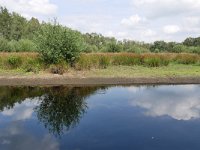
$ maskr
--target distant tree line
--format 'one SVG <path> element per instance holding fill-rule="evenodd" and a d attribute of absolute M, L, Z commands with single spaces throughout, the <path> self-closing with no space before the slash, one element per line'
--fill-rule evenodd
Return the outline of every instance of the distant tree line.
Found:
<path fill-rule="evenodd" d="M 162 52 L 168 52 L 179 53 L 183 52 L 196 53 L 200 53 L 200 37 L 196 38 L 188 38 L 181 43 L 174 42 L 156 41 L 153 43 L 149 43 L 139 42 L 131 40 L 124 40 L 120 41 L 113 37 L 106 37 L 100 34 L 94 33 L 89 33 L 83 34 L 77 31 L 72 30 L 69 28 L 62 26 L 57 23 L 49 23 L 41 22 L 36 18 L 32 18 L 28 20 L 19 14 L 15 12 L 10 12 L 6 7 L 0 7 L 0 51 L 13 51 L 17 52 L 22 51 L 41 51 L 47 57 L 54 54 L 59 55 L 57 56 L 72 60 L 77 53 L 84 52 L 88 53 L 93 52 L 132 52 L 136 53 L 153 52 L 157 53 Z M 54 56 L 49 59 L 56 59 Z M 54 43 L 48 43 L 48 41 L 52 42 Z M 75 53 L 72 53 L 74 49 Z M 48 49 L 46 51 L 43 49 Z"/>

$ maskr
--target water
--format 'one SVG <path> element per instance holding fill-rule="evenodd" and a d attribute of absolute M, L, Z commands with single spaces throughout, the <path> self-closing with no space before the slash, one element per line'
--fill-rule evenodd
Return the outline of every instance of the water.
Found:
<path fill-rule="evenodd" d="M 0 150 L 100 150 L 104 149 L 113 150 L 179 150 L 200 150 L 200 85 L 180 85 L 174 86 L 170 86 L 147 86 L 115 87 L 84 87 L 80 88 L 64 87 L 43 88 L 39 87 L 35 88 L 27 87 L 20 88 L 0 87 Z"/>

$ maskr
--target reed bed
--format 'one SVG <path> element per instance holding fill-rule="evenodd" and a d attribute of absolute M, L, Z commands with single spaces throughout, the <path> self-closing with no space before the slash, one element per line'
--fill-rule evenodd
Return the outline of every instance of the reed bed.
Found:
<path fill-rule="evenodd" d="M 149 67 L 155 67 L 166 66 L 170 63 L 190 64 L 199 64 L 200 60 L 200 55 L 194 54 L 182 53 L 178 54 L 170 53 L 158 53 L 160 54 L 154 53 L 146 53 L 142 54 L 128 53 L 97 53 L 93 54 L 81 54 L 80 58 L 77 60 L 76 64 L 76 68 L 78 69 L 82 69 L 101 68 L 105 68 L 109 65 L 117 65 L 128 66 L 141 65 Z"/>
<path fill-rule="evenodd" d="M 82 53 L 72 66 L 73 66 L 74 69 L 79 70 L 102 69 L 106 68 L 110 65 L 111 66 L 129 66 L 140 65 L 148 67 L 157 67 L 166 66 L 170 63 L 188 64 L 192 64 L 199 65 L 200 63 L 200 55 L 196 54 L 182 53 L 177 54 L 173 53 L 145 53 L 141 54 L 129 53 L 92 53 L 88 54 Z M 64 61 L 60 61 L 60 64 L 53 64 L 55 65 L 46 64 L 43 62 L 38 53 L 33 53 L 27 52 L 29 53 L 0 53 L 0 69 L 6 69 L 4 70 L 15 69 L 22 69 L 26 72 L 37 72 L 41 70 L 51 70 L 50 72 L 54 73 L 63 72 L 69 69 L 69 65 Z"/>

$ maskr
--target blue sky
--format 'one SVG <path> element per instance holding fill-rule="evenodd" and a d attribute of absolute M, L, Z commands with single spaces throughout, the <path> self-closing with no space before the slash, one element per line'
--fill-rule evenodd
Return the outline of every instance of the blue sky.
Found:
<path fill-rule="evenodd" d="M 113 36 L 119 39 L 131 39 L 133 40 L 151 42 L 156 40 L 177 41 L 183 41 L 187 37 L 195 37 L 200 36 L 200 0 L 72 0 L 74 1 L 66 0 L 0 0 L 0 5 L 5 6 L 9 9 L 17 12 L 28 18 L 32 16 L 39 18 L 39 19 L 47 21 L 56 17 L 60 23 L 67 26 L 85 33 L 86 32 L 96 32 L 108 36 Z"/>

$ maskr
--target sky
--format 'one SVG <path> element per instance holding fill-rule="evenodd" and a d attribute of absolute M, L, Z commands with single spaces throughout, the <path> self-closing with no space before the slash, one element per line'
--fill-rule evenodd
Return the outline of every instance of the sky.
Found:
<path fill-rule="evenodd" d="M 116 37 L 118 40 L 125 39 L 148 42 L 152 42 L 157 40 L 174 41 L 180 42 L 189 37 L 196 37 L 200 36 L 200 0 L 0 0 L 0 5 L 7 7 L 11 11 L 17 12 L 27 18 L 36 17 L 41 20 L 49 21 L 57 17 L 58 22 L 73 29 L 79 30 L 84 33 L 89 32 L 89 33 L 93 32 L 100 33 L 106 36 Z"/>

